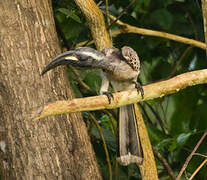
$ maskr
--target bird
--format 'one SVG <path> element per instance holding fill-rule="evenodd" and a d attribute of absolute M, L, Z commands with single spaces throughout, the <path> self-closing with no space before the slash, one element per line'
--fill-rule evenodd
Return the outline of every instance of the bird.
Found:
<path fill-rule="evenodd" d="M 105 94 L 107 97 L 110 104 L 113 99 L 113 95 L 108 90 L 110 82 L 115 92 L 119 92 L 136 88 L 138 92 L 140 92 L 143 99 L 144 94 L 143 87 L 136 81 L 140 73 L 140 61 L 138 56 L 136 52 L 130 46 L 125 46 L 120 49 L 113 47 L 107 47 L 100 51 L 94 49 L 89 47 L 80 47 L 74 50 L 67 51 L 59 55 L 52 60 L 42 71 L 41 75 L 43 75 L 50 70 L 58 66 L 63 65 L 71 65 L 79 69 L 102 69 L 102 82 L 100 90 L 100 94 Z M 140 140 L 138 129 L 138 124 L 137 117 L 136 118 L 134 104 L 131 104 L 120 107 L 118 111 L 118 131 L 117 160 L 121 165 L 126 166 L 132 163 L 136 163 L 141 165 L 143 162 L 143 152 Z"/>

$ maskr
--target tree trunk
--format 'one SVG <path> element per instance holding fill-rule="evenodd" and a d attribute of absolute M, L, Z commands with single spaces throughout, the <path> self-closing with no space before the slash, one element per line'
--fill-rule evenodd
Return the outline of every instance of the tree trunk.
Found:
<path fill-rule="evenodd" d="M 207 0 L 202 0 L 202 5 L 203 19 L 204 30 L 205 42 L 207 46 Z M 207 47 L 206 49 L 206 55 L 207 53 Z"/>
<path fill-rule="evenodd" d="M 0 2 L 0 100 L 0 173 L 3 179 L 101 179 L 101 178 L 85 125 L 79 113 L 52 117 L 38 121 L 33 121 L 29 115 L 34 110 L 46 103 L 57 100 L 64 99 L 71 99 L 73 96 L 66 77 L 63 72 L 63 69 L 59 68 L 43 77 L 40 76 L 40 72 L 50 59 L 60 53 L 60 49 L 54 26 L 51 4 L 50 0 L 22 0 L 20 1 L 9 0 Z"/>

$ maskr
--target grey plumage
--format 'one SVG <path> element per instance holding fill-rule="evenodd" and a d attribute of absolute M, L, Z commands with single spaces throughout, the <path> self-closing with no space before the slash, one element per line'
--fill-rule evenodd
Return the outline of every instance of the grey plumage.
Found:
<path fill-rule="evenodd" d="M 131 163 L 136 163 L 141 164 L 143 160 L 143 154 L 140 140 L 138 131 L 138 127 L 136 118 L 134 110 L 134 105 L 132 104 L 129 105 L 120 107 L 119 110 L 119 142 L 118 147 L 119 145 L 118 152 L 119 153 L 117 159 L 119 163 L 123 165 L 127 165 Z"/>
<path fill-rule="evenodd" d="M 51 61 L 42 71 L 42 75 L 48 71 L 58 66 L 63 65 L 72 65 L 78 68 L 89 69 L 97 68 L 103 70 L 102 77 L 102 85 L 100 90 L 100 94 L 103 94 L 108 91 L 109 83 L 110 81 L 115 91 L 122 91 L 132 89 L 136 87 L 140 90 L 142 97 L 144 94 L 143 90 L 137 81 L 137 78 L 140 72 L 140 63 L 139 58 L 136 52 L 130 47 L 125 46 L 120 50 L 113 47 L 109 47 L 102 50 L 101 52 L 88 47 L 84 47 L 78 48 L 72 51 L 68 51 L 58 56 Z M 127 165 L 131 163 L 136 163 L 141 164 L 143 160 L 143 154 L 138 131 L 138 126 L 133 104 L 125 106 L 119 108 L 119 130 L 118 155 L 117 159 L 119 163 L 123 165 Z"/>
<path fill-rule="evenodd" d="M 101 92 L 107 91 L 109 83 L 103 81 L 111 81 L 113 87 L 115 91 L 122 91 L 131 89 L 135 88 L 136 84 L 137 78 L 140 72 L 140 63 L 139 58 L 136 52 L 130 47 L 124 46 L 120 51 L 115 48 L 106 48 L 102 51 L 108 59 L 109 64 L 115 64 L 115 68 L 114 68 L 113 72 L 109 72 L 103 73 Z M 120 107 L 119 110 L 119 119 L 118 146 L 118 155 L 117 159 L 120 164 L 124 165 L 128 165 L 131 163 L 135 163 L 142 164 L 143 158 L 143 154 L 140 140 L 138 130 L 138 126 L 133 103 L 129 105 Z M 141 91 L 142 96 L 144 91 Z"/>

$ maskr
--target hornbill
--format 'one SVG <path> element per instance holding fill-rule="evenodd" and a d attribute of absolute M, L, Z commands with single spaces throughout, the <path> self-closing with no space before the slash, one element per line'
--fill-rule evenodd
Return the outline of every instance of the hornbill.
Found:
<path fill-rule="evenodd" d="M 42 71 L 41 75 L 54 68 L 61 65 L 71 65 L 78 68 L 89 69 L 97 68 L 103 70 L 102 77 L 102 84 L 100 90 L 100 94 L 104 94 L 107 95 L 110 104 L 113 95 L 108 92 L 109 83 L 110 81 L 115 91 L 122 91 L 137 88 L 138 92 L 140 92 L 143 98 L 144 92 L 141 86 L 137 81 L 137 78 L 140 72 L 140 63 L 139 58 L 136 52 L 131 48 L 127 46 L 123 46 L 120 50 L 116 48 L 112 47 L 108 47 L 102 50 L 101 52 L 91 48 L 87 47 L 81 47 L 74 50 L 68 51 L 54 58 Z M 134 106 L 135 105 L 131 104 L 119 108 L 119 112 L 118 145 L 118 150 L 117 161 L 122 165 L 128 165 L 131 163 L 135 163 L 142 164 L 143 158 L 143 153 L 138 132 L 137 123 Z"/>

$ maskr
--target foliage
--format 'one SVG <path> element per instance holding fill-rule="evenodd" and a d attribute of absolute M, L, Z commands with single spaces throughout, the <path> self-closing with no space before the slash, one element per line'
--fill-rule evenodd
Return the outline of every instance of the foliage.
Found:
<path fill-rule="evenodd" d="M 147 102 L 141 104 L 152 144 L 162 155 L 168 162 L 177 176 L 186 159 L 207 127 L 207 97 L 206 84 L 194 87 L 188 88 L 176 94 L 159 99 Z M 164 79 L 170 77 L 171 73 L 175 69 L 173 76 L 189 71 L 206 68 L 206 56 L 203 50 L 180 43 L 161 38 L 140 35 L 138 34 L 120 34 L 113 38 L 113 43 L 115 47 L 120 48 L 126 44 L 137 51 L 142 62 L 142 70 L 139 80 L 142 84 L 146 84 Z M 122 21 L 131 25 L 144 28 L 162 31 L 202 41 L 204 42 L 201 5 L 199 0 L 183 0 L 138 0 L 121 18 Z M 90 30 L 84 17 L 73 1 L 61 0 L 53 0 L 54 16 L 55 16 L 58 33 L 63 47 L 72 48 L 79 42 L 91 40 Z M 113 176 L 119 179 L 134 179 L 140 176 L 138 172 L 138 168 L 134 165 L 127 167 L 117 166 L 115 159 L 116 151 L 116 131 L 109 115 L 102 112 L 93 112 L 103 130 L 105 138 L 110 155 L 111 163 L 113 167 Z M 84 118 L 88 127 L 91 138 L 104 179 L 108 179 L 108 173 L 106 159 L 99 133 L 96 127 L 90 120 L 88 113 L 83 113 Z M 99 71 L 80 71 L 81 78 L 92 90 L 96 94 L 98 94 L 101 81 L 99 76 Z M 121 12 L 131 1 L 127 0 L 123 1 L 111 0 L 109 3 L 109 9 L 111 14 L 118 16 Z M 78 97 L 85 96 L 91 96 L 92 94 L 84 89 L 77 83 L 75 75 L 69 70 L 70 81 Z M 202 161 L 204 157 L 194 156 L 187 168 L 186 173 L 189 178 Z M 168 179 L 168 175 L 162 164 L 157 160 L 160 179 Z M 206 175 L 206 166 L 200 170 L 195 179 L 204 179 Z M 202 143 L 197 152 L 207 155 L 206 140 Z M 113 24 L 112 31 L 121 27 Z M 109 112 L 116 118 L 116 110 Z M 100 8 L 105 9 L 105 4 L 101 3 Z"/>

